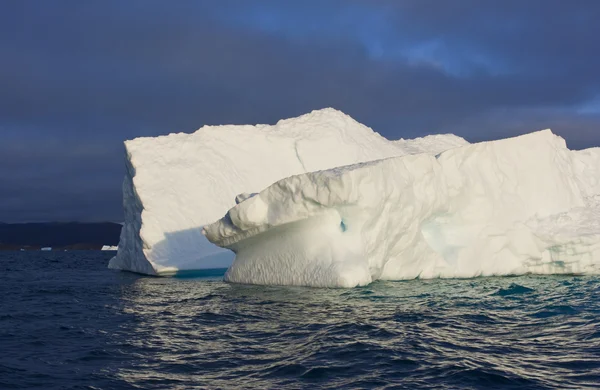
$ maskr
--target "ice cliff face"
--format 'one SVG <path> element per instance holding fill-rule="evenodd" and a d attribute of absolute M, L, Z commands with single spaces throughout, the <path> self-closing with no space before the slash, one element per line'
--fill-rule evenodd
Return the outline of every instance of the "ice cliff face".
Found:
<path fill-rule="evenodd" d="M 295 118 L 279 121 L 276 125 L 236 126 L 206 126 L 192 134 L 174 134 L 153 138 L 140 138 L 125 142 L 127 171 L 123 186 L 123 198 L 125 221 L 122 231 L 117 256 L 111 260 L 109 267 L 147 274 L 167 274 L 182 270 L 209 268 L 228 266 L 233 257 L 232 253 L 209 243 L 202 234 L 202 226 L 220 218 L 234 205 L 237 194 L 257 192 L 279 180 L 293 175 L 390 157 L 423 152 L 433 155 L 450 148 L 467 144 L 462 138 L 451 135 L 440 135 L 411 140 L 389 141 L 341 112 L 331 109 L 323 109 Z M 244 196 L 237 199 L 244 204 Z"/>
<path fill-rule="evenodd" d="M 252 197 L 244 198 L 220 220 L 204 228 L 204 233 L 210 241 L 236 252 L 236 258 L 226 275 L 226 280 L 239 283 L 346 287 L 367 284 L 378 279 L 394 280 L 411 278 L 462 277 L 532 273 L 600 273 L 600 148 L 581 151 L 569 151 L 563 139 L 547 130 L 515 138 L 462 146 L 448 150 L 435 157 L 429 154 L 415 154 L 296 175 L 278 181 Z"/>

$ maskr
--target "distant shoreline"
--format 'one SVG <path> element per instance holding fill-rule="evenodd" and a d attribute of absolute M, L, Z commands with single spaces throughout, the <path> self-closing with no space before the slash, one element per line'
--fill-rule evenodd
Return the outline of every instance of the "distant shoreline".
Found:
<path fill-rule="evenodd" d="M 53 247 L 27 246 L 22 246 L 7 244 L 0 244 L 0 251 L 61 251 L 84 250 L 93 250 L 111 252 L 116 252 L 118 249 L 103 250 L 101 245 L 77 244 L 65 246 Z"/>
<path fill-rule="evenodd" d="M 0 223 L 0 251 L 13 250 L 39 251 L 43 248 L 54 251 L 75 250 L 101 250 L 103 246 L 118 246 L 122 224 L 108 222 L 90 223 L 68 222 L 69 223 L 47 222 L 45 223 L 20 223 L 12 224 Z"/>

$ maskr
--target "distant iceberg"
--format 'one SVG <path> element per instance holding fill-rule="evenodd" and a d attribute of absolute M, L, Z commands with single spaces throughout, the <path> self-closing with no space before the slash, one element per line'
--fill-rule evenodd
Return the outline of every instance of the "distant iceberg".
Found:
<path fill-rule="evenodd" d="M 426 153 L 384 159 L 295 175 L 279 180 L 254 196 L 246 198 L 227 212 L 219 221 L 204 227 L 204 233 L 211 242 L 234 251 L 237 257 L 224 278 L 236 283 L 344 287 L 365 285 L 375 280 L 527 274 L 595 274 L 600 272 L 600 148 L 577 151 L 569 151 L 563 139 L 546 130 L 514 138 L 456 147 L 434 156 Z"/>
<path fill-rule="evenodd" d="M 101 249 L 103 251 L 116 251 L 118 250 L 118 246 L 103 245 Z"/>
<path fill-rule="evenodd" d="M 410 140 L 390 141 L 341 112 L 330 108 L 315 111 L 299 117 L 279 121 L 276 125 L 206 126 L 191 134 L 179 134 L 150 138 L 140 138 L 125 142 L 127 171 L 123 185 L 123 199 L 125 218 L 117 255 L 110 262 L 109 267 L 147 274 L 171 274 L 178 271 L 226 267 L 233 261 L 233 254 L 207 241 L 202 234 L 203 226 L 220 218 L 233 206 L 237 195 L 255 193 L 281 179 L 294 175 L 346 165 L 409 154 L 424 153 L 432 156 L 450 148 L 467 144 L 465 140 L 454 135 L 436 135 Z M 242 204 L 249 195 L 243 195 L 237 199 Z"/>

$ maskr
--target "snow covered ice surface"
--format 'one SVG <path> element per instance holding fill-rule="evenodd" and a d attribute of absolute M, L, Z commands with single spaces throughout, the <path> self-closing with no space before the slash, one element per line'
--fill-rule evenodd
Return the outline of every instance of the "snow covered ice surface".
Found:
<path fill-rule="evenodd" d="M 600 266 L 600 148 L 570 152 L 563 141 L 548 130 L 510 139 L 470 145 L 455 135 L 437 135 L 411 140 L 390 141 L 337 110 L 324 109 L 269 125 L 243 126 L 206 126 L 191 134 L 175 134 L 152 138 L 139 138 L 125 143 L 127 172 L 123 185 L 125 219 L 118 250 L 108 267 L 149 274 L 168 275 L 178 271 L 225 267 L 233 262 L 233 253 L 206 240 L 236 252 L 236 258 L 225 277 L 229 282 L 321 286 L 360 286 L 378 279 L 395 279 L 538 273 L 599 273 Z"/>
<path fill-rule="evenodd" d="M 463 277 L 533 273 L 547 274 L 551 273 L 588 274 L 600 272 L 600 148 L 577 151 L 569 151 L 563 139 L 546 130 L 514 138 L 455 147 L 436 156 L 427 153 L 408 155 L 295 175 L 276 182 L 254 196 L 244 197 L 218 221 L 204 227 L 204 233 L 210 241 L 236 252 L 236 258 L 226 275 L 226 280 L 239 283 L 347 287 L 367 284 L 377 279 L 394 280 L 414 278 Z"/>
<path fill-rule="evenodd" d="M 206 126 L 191 134 L 171 134 L 167 136 L 134 139 L 125 143 L 127 172 L 123 185 L 123 200 L 125 221 L 121 234 L 117 256 L 110 261 L 109 267 L 147 274 L 170 274 L 178 271 L 225 267 L 233 261 L 233 254 L 208 242 L 202 234 L 202 227 L 220 218 L 237 202 L 244 205 L 252 195 L 279 180 L 293 175 L 390 157 L 423 152 L 435 155 L 447 149 L 468 143 L 455 135 L 437 135 L 411 140 L 390 141 L 339 111 L 324 108 L 299 117 L 279 121 L 276 125 L 236 126 Z"/>

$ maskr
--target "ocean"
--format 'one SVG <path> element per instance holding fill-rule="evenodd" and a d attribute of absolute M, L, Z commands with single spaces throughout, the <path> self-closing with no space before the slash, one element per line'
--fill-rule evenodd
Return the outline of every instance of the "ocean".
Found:
<path fill-rule="evenodd" d="M 114 252 L 75 251 L 71 252 L 0 252 L 0 389 L 412 389 L 425 388 L 448 389 L 565 389 L 600 388 L 600 277 L 561 276 L 531 276 L 446 280 L 440 279 L 374 283 L 366 287 L 347 289 L 249 286 L 223 283 L 224 270 L 211 270 L 169 278 L 157 278 L 110 270 L 105 267 Z"/>

